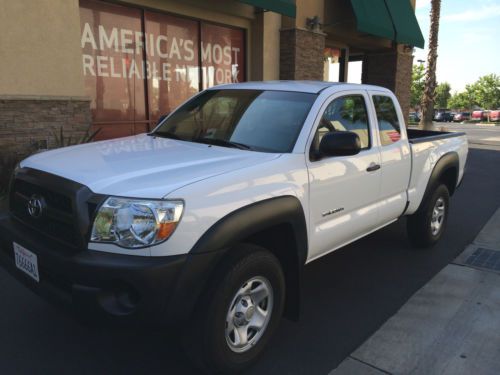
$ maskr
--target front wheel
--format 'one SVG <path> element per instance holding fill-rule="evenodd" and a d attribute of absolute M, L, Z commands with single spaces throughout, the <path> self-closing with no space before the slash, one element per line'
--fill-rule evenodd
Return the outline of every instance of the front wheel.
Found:
<path fill-rule="evenodd" d="M 416 213 L 407 218 L 407 229 L 410 240 L 415 247 L 422 248 L 432 247 L 441 237 L 444 232 L 447 222 L 449 206 L 449 192 L 447 187 L 443 184 L 437 186 L 427 200 L 421 206 Z"/>
<path fill-rule="evenodd" d="M 217 276 L 211 283 L 196 307 L 192 326 L 184 339 L 184 343 L 188 356 L 194 360 L 198 367 L 208 373 L 239 372 L 251 365 L 258 357 L 271 337 L 279 322 L 283 311 L 285 291 L 285 283 L 282 268 L 276 257 L 268 251 L 256 246 L 244 244 L 239 247 L 241 255 L 217 270 Z"/>

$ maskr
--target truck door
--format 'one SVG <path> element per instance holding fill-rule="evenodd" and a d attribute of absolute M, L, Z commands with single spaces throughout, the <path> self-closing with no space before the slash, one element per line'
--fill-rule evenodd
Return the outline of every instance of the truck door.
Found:
<path fill-rule="evenodd" d="M 367 93 L 363 92 L 347 92 L 337 93 L 326 101 L 321 109 L 318 123 L 313 130 L 309 141 L 311 153 L 307 159 L 310 187 L 310 238 L 309 261 L 339 247 L 374 229 L 378 222 L 378 200 L 381 180 L 379 151 L 372 140 L 376 134 L 368 116 L 369 101 Z M 360 139 L 362 149 L 359 154 L 352 156 L 314 157 L 323 136 L 329 132 L 342 132 L 349 131 L 357 133 Z"/>
<path fill-rule="evenodd" d="M 407 201 L 407 191 L 409 184 L 411 169 L 411 150 L 408 142 L 404 125 L 405 123 L 402 117 L 401 110 L 396 99 L 385 92 L 372 91 L 370 94 L 372 99 L 377 121 L 380 145 L 381 165 L 380 211 L 379 220 L 380 225 L 386 224 L 396 219 L 402 214 L 405 209 Z"/>

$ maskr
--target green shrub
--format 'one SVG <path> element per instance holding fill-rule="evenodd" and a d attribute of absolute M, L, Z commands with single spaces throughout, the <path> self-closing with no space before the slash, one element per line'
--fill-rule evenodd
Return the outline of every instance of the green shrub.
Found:
<path fill-rule="evenodd" d="M 77 138 L 72 138 L 72 136 L 67 137 L 64 133 L 62 125 L 57 132 L 55 128 L 51 131 L 55 141 L 55 147 L 57 148 L 64 147 L 81 144 L 92 142 L 97 135 L 98 135 L 101 130 L 101 127 L 93 132 L 91 130 L 92 125 L 89 125 L 86 130 L 86 131 L 81 137 Z"/>

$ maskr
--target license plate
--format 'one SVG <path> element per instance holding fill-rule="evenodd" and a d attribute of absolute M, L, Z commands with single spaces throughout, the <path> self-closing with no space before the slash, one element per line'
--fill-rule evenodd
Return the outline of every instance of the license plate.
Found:
<path fill-rule="evenodd" d="M 38 282 L 40 281 L 39 276 L 37 256 L 33 253 L 20 245 L 14 242 L 13 244 L 15 260 L 16 267 L 23 272 Z"/>

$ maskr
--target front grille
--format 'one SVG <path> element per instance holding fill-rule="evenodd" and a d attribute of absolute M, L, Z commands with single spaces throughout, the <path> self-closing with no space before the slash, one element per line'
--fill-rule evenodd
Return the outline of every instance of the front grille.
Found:
<path fill-rule="evenodd" d="M 16 179 L 13 184 L 11 198 L 11 211 L 19 220 L 40 232 L 50 237 L 61 241 L 74 247 L 78 246 L 78 239 L 74 224 L 74 219 L 71 198 L 61 194 L 22 180 Z M 38 218 L 32 218 L 28 212 L 28 201 L 33 195 L 42 196 L 46 203 L 42 216 Z"/>
<path fill-rule="evenodd" d="M 95 195 L 86 187 L 75 182 L 43 172 L 29 169 L 24 169 L 17 173 L 11 186 L 10 199 L 10 210 L 14 217 L 32 229 L 45 236 L 69 246 L 74 249 L 83 249 L 86 245 L 87 235 L 89 228 L 90 218 L 100 201 L 100 196 Z M 43 211 L 40 217 L 35 218 L 28 212 L 28 201 L 35 196 L 41 198 L 43 202 Z"/>
<path fill-rule="evenodd" d="M 71 198 L 64 195 L 30 183 L 22 180 L 16 179 L 13 185 L 13 190 L 18 194 L 23 195 L 25 199 L 29 199 L 34 194 L 42 196 L 46 201 L 49 206 L 60 211 L 70 214 L 73 212 Z"/>

